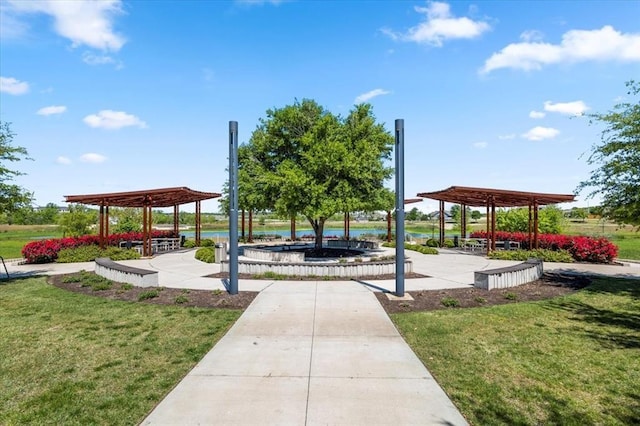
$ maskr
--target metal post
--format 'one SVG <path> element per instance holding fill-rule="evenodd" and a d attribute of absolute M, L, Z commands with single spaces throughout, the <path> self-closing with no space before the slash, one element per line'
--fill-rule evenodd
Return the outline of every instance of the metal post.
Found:
<path fill-rule="evenodd" d="M 404 119 L 395 119 L 395 161 L 396 211 L 396 296 L 400 297 L 404 297 L 404 239 L 405 235 L 404 226 L 404 220 L 405 216 L 404 211 Z"/>
<path fill-rule="evenodd" d="M 238 121 L 229 121 L 229 209 L 230 207 L 229 217 L 229 293 L 233 295 L 238 293 L 238 192 Z"/>

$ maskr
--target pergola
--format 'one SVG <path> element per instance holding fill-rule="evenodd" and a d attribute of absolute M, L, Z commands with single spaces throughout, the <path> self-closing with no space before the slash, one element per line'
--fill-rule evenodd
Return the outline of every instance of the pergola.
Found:
<path fill-rule="evenodd" d="M 461 238 L 466 237 L 466 206 L 481 207 L 486 207 L 487 215 L 487 235 L 490 235 L 490 242 L 487 246 L 487 252 L 495 250 L 496 238 L 496 228 L 495 207 L 521 207 L 528 206 L 529 210 L 529 247 L 538 248 L 538 207 L 544 205 L 575 201 L 575 196 L 567 194 L 552 194 L 496 189 L 454 186 L 440 191 L 419 193 L 418 197 L 440 200 L 440 245 L 444 244 L 444 202 L 461 204 Z"/>
<path fill-rule="evenodd" d="M 179 229 L 179 205 L 196 202 L 196 217 L 195 232 L 196 244 L 200 243 L 201 215 L 201 201 L 220 197 L 222 194 L 197 191 L 184 187 L 156 189 L 113 193 L 78 195 L 65 195 L 65 201 L 69 203 L 76 203 L 100 206 L 99 225 L 100 246 L 104 247 L 109 234 L 109 206 L 143 208 L 143 256 L 151 256 L 151 240 L 152 208 L 159 208 L 174 207 L 173 231 L 177 236 Z"/>

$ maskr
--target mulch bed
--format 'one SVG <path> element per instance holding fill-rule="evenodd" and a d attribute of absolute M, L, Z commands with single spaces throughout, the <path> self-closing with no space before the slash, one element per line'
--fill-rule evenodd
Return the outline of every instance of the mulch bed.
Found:
<path fill-rule="evenodd" d="M 569 276 L 550 274 L 545 274 L 542 279 L 516 287 L 491 291 L 474 288 L 435 290 L 427 290 L 407 292 L 415 299 L 411 301 L 389 300 L 386 294 L 379 292 L 374 293 L 387 313 L 392 313 L 489 306 L 511 303 L 548 299 L 563 295 L 569 294 L 587 286 L 591 282 L 589 278 L 581 276 Z M 50 284 L 69 291 L 116 300 L 150 304 L 169 305 L 187 307 L 238 309 L 246 309 L 259 292 L 242 291 L 235 295 L 230 295 L 226 291 L 206 290 L 193 290 L 157 287 L 129 287 L 122 283 L 116 283 L 108 290 L 94 290 L 90 287 L 82 287 L 80 283 L 64 283 L 63 278 L 67 275 L 55 275 L 48 278 Z M 139 300 L 141 294 L 155 289 L 159 290 L 157 297 Z M 377 276 L 375 277 L 360 277 L 362 281 L 378 279 L 394 279 L 394 276 L 385 277 Z M 448 307 L 441 303 L 443 299 L 456 301 L 457 307 Z M 298 277 L 300 281 L 311 280 L 317 282 L 319 278 Z M 239 279 L 250 279 L 255 277 L 239 274 Z M 420 274 L 407 274 L 407 278 L 416 278 Z M 225 274 L 216 274 L 211 277 L 225 278 Z M 177 303 L 176 298 L 187 299 L 182 303 Z"/>
<path fill-rule="evenodd" d="M 159 287 L 144 287 L 123 288 L 123 283 L 113 283 L 112 289 L 95 291 L 90 287 L 83 287 L 78 283 L 64 283 L 63 278 L 67 275 L 57 275 L 49 277 L 48 282 L 55 286 L 69 291 L 116 300 L 150 304 L 169 305 L 187 307 L 238 309 L 246 309 L 258 294 L 258 292 L 242 291 L 235 295 L 230 295 L 226 291 L 182 289 Z M 139 300 L 140 294 L 159 288 L 158 296 L 153 298 Z M 181 303 L 176 303 L 176 299 L 181 296 L 188 301 Z"/>
<path fill-rule="evenodd" d="M 385 293 L 375 293 L 377 298 L 388 313 L 395 313 L 476 307 L 497 305 L 520 302 L 544 300 L 572 293 L 587 286 L 592 281 L 588 278 L 583 276 L 570 276 L 551 274 L 546 274 L 539 280 L 515 287 L 504 289 L 485 290 L 477 288 L 467 288 L 436 290 L 426 290 L 404 293 L 411 295 L 414 300 L 390 300 Z M 455 303 L 458 306 L 450 306 Z"/>

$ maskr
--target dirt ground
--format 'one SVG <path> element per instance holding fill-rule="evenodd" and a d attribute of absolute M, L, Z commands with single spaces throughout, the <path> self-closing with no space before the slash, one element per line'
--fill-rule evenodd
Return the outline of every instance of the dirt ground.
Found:
<path fill-rule="evenodd" d="M 475 288 L 447 289 L 443 290 L 426 290 L 404 293 L 411 295 L 414 300 L 390 300 L 386 294 L 376 293 L 377 298 L 388 313 L 437 310 L 499 305 L 503 304 L 548 299 L 574 292 L 587 286 L 591 281 L 586 277 L 568 276 L 545 274 L 540 280 L 507 289 L 486 290 Z"/>
<path fill-rule="evenodd" d="M 121 283 L 114 283 L 111 289 L 95 291 L 90 287 L 82 287 L 80 283 L 63 283 L 63 275 L 49 276 L 49 283 L 60 288 L 79 293 L 116 300 L 153 304 L 182 306 L 187 307 L 238 309 L 246 309 L 259 292 L 240 291 L 237 295 L 230 295 L 226 291 L 204 290 L 192 290 L 157 287 L 134 287 L 129 289 Z M 139 300 L 141 294 L 155 289 L 159 289 L 157 297 Z"/>
<path fill-rule="evenodd" d="M 537 281 L 509 289 L 489 291 L 475 288 L 436 290 L 426 290 L 404 293 L 411 295 L 414 300 L 407 301 L 389 300 L 386 294 L 376 292 L 376 296 L 386 311 L 390 313 L 488 306 L 510 303 L 547 299 L 577 291 L 590 283 L 589 278 L 546 274 L 543 278 Z M 64 275 L 49 276 L 49 283 L 55 286 L 66 290 L 109 299 L 143 303 L 192 307 L 238 309 L 246 309 L 259 292 L 240 291 L 237 295 L 230 295 L 225 291 L 175 289 L 171 288 L 145 288 L 135 287 L 131 288 L 121 283 L 114 283 L 111 289 L 94 291 L 91 287 L 83 287 L 78 283 L 63 283 Z M 155 289 L 159 289 L 157 297 L 140 300 L 140 295 Z M 367 279 L 380 279 L 383 277 L 371 277 Z"/>

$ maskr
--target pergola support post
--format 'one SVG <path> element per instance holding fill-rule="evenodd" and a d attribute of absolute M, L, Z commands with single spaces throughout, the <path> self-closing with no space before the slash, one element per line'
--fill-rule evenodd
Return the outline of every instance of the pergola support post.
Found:
<path fill-rule="evenodd" d="M 387 211 L 387 217 L 386 215 L 387 223 L 387 242 L 391 242 L 392 240 L 392 216 L 391 211 Z"/>
<path fill-rule="evenodd" d="M 538 236 L 539 238 L 539 233 L 538 228 L 539 230 L 538 215 L 538 203 L 534 201 L 534 247 L 537 251 L 539 243 Z"/>
<path fill-rule="evenodd" d="M 491 204 L 491 251 L 495 251 L 496 247 L 496 207 L 495 200 L 492 195 L 490 198 Z"/>
<path fill-rule="evenodd" d="M 173 227 L 174 237 L 178 237 L 179 233 L 179 206 L 176 204 L 173 209 Z"/>
<path fill-rule="evenodd" d="M 440 247 L 444 247 L 445 237 L 445 213 L 444 211 L 445 207 L 445 203 L 442 199 L 439 202 L 439 243 Z"/>
<path fill-rule="evenodd" d="M 99 242 L 100 248 L 104 248 L 104 203 L 101 203 L 99 209 Z"/>

